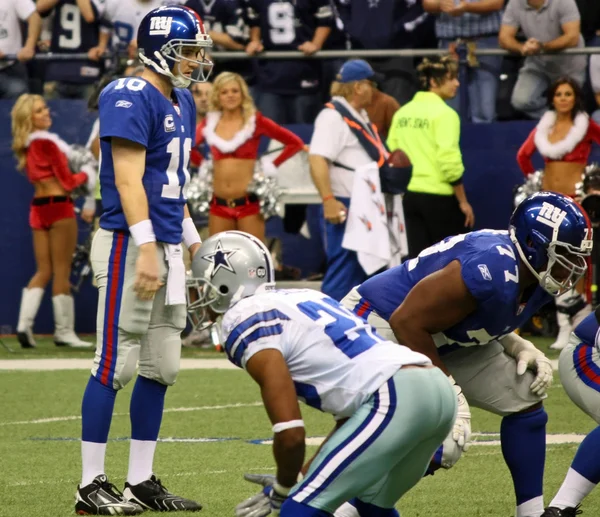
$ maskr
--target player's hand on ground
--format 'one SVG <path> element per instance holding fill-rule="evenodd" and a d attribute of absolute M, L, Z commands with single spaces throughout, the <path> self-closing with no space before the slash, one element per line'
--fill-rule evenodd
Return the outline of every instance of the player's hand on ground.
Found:
<path fill-rule="evenodd" d="M 281 506 L 287 497 L 289 490 L 277 484 L 275 475 L 266 474 L 245 474 L 244 479 L 248 481 L 262 486 L 263 490 L 258 494 L 248 499 L 237 505 L 235 509 L 236 517 L 264 517 L 267 515 L 279 515 Z"/>
<path fill-rule="evenodd" d="M 140 299 L 147 301 L 153 299 L 158 289 L 163 285 L 159 278 L 159 262 L 155 242 L 142 244 L 139 249 L 139 254 L 136 263 L 136 277 L 134 285 L 134 290 Z"/>
<path fill-rule="evenodd" d="M 523 375 L 529 368 L 536 372 L 536 376 L 530 387 L 531 392 L 541 397 L 551 385 L 553 380 L 553 370 L 551 362 L 542 352 L 536 349 L 528 349 L 520 352 L 517 356 L 517 375 Z"/>
<path fill-rule="evenodd" d="M 339 224 L 344 222 L 346 218 L 346 206 L 335 198 L 331 198 L 323 202 L 324 218 L 329 222 L 333 224 Z"/>
<path fill-rule="evenodd" d="M 451 380 L 456 393 L 458 405 L 458 409 L 456 418 L 452 432 L 452 438 L 465 453 L 470 446 L 471 430 L 471 415 L 470 408 L 460 386 L 458 386 L 452 378 Z"/>
<path fill-rule="evenodd" d="M 465 215 L 465 221 L 464 226 L 470 228 L 474 226 L 475 222 L 475 218 L 473 210 L 470 204 L 466 201 L 459 204 L 460 211 Z"/>

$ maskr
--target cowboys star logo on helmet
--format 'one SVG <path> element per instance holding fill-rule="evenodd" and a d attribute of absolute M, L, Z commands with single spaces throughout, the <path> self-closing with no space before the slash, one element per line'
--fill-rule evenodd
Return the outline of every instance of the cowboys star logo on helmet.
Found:
<path fill-rule="evenodd" d="M 202 256 L 202 259 L 212 263 L 213 267 L 210 271 L 210 276 L 211 278 L 222 268 L 235 274 L 235 271 L 229 260 L 229 257 L 234 254 L 237 250 L 225 250 L 223 249 L 221 241 L 218 241 L 214 251 L 206 255 Z"/>

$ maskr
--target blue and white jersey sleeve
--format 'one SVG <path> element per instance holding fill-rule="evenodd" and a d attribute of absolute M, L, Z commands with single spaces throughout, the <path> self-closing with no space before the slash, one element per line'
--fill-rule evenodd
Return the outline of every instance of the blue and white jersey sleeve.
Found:
<path fill-rule="evenodd" d="M 225 350 L 231 362 L 240 368 L 244 368 L 248 360 L 254 355 L 262 350 L 271 349 L 279 350 L 283 355 L 284 351 L 282 343 L 284 325 L 290 318 L 279 310 L 256 299 L 249 298 L 239 302 L 225 314 L 222 324 L 223 336 L 225 343 Z"/>
<path fill-rule="evenodd" d="M 595 346 L 600 351 L 600 326 L 597 314 L 598 312 L 600 316 L 600 307 L 593 312 L 584 318 L 574 331 L 575 335 L 584 343 L 591 346 Z"/>
<path fill-rule="evenodd" d="M 152 111 L 152 104 L 144 93 L 144 89 L 149 87 L 147 83 L 141 79 L 129 79 L 127 88 L 120 87 L 120 80 L 113 82 L 102 92 L 99 102 L 100 124 L 100 139 L 107 139 L 117 137 L 134 142 L 148 148 L 153 130 L 152 123 L 154 117 Z M 133 91 L 131 85 L 133 85 L 140 90 Z"/>

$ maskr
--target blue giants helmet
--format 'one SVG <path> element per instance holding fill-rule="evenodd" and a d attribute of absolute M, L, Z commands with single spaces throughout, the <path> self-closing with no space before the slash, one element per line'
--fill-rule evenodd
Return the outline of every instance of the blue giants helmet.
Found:
<path fill-rule="evenodd" d="M 167 6 L 154 9 L 143 18 L 138 28 L 137 41 L 139 52 L 139 58 L 144 64 L 158 73 L 169 77 L 174 87 L 185 88 L 189 86 L 190 82 L 206 82 L 212 70 L 213 64 L 206 56 L 206 48 L 212 47 L 212 40 L 206 32 L 201 19 L 192 9 L 182 6 Z M 183 61 L 192 62 L 198 64 L 198 78 L 192 78 L 179 74 L 173 74 L 173 69 L 176 64 Z M 183 56 L 182 47 L 195 47 L 198 52 L 198 59 L 193 59 Z"/>
<path fill-rule="evenodd" d="M 515 245 L 522 260 L 547 292 L 554 296 L 558 296 L 572 288 L 583 277 L 587 269 L 586 257 L 590 256 L 593 244 L 590 221 L 582 208 L 568 197 L 554 192 L 538 192 L 528 197 L 519 204 L 510 218 L 509 231 L 510 237 Z"/>

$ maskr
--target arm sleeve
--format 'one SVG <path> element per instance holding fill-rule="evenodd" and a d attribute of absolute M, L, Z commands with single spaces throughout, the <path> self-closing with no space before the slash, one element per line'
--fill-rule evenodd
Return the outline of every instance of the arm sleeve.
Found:
<path fill-rule="evenodd" d="M 100 122 L 100 139 L 107 139 L 114 137 L 122 138 L 148 147 L 151 131 L 150 124 L 151 114 L 147 111 L 152 109 L 151 104 L 141 96 L 129 94 L 125 92 L 121 93 L 112 92 L 105 96 L 101 95 L 99 108 Z"/>
<path fill-rule="evenodd" d="M 245 16 L 246 22 L 249 27 L 260 27 L 260 17 L 258 11 L 254 2 L 250 0 L 246 0 Z"/>
<path fill-rule="evenodd" d="M 267 310 L 260 303 L 258 307 L 251 306 L 251 299 L 247 302 L 240 306 L 237 305 L 226 313 L 222 325 L 225 344 L 225 350 L 231 362 L 240 367 L 244 367 L 246 363 L 253 355 L 262 350 L 269 349 L 275 349 L 282 351 L 280 342 L 283 331 L 283 321 L 289 319 L 276 309 Z"/>
<path fill-rule="evenodd" d="M 506 25 L 514 27 L 520 27 L 520 23 L 515 6 L 515 5 L 519 0 L 510 0 L 507 5 L 502 18 L 502 25 Z"/>
<path fill-rule="evenodd" d="M 459 142 L 460 138 L 460 120 L 458 115 L 452 108 L 448 108 L 434 122 L 435 141 L 437 146 L 437 160 L 438 166 L 444 177 L 452 186 L 461 183 L 464 168 Z"/>
<path fill-rule="evenodd" d="M 331 5 L 329 0 L 318 0 L 315 5 L 316 9 L 314 13 L 315 21 L 317 27 L 329 27 L 333 28 L 335 24 L 335 19 Z"/>
<path fill-rule="evenodd" d="M 66 156 L 60 150 L 55 143 L 47 140 L 39 140 L 31 143 L 29 150 L 32 155 L 33 160 L 40 164 L 45 161 L 54 176 L 65 190 L 70 192 L 87 181 L 88 177 L 86 173 L 81 172 L 73 174 L 69 168 Z"/>
<path fill-rule="evenodd" d="M 560 25 L 570 22 L 577 21 L 581 20 L 580 14 L 575 0 L 561 0 L 559 3 L 559 21 Z"/>
<path fill-rule="evenodd" d="M 534 172 L 535 170 L 531 158 L 536 148 L 534 141 L 536 130 L 535 128 L 529 135 L 525 142 L 521 146 L 517 154 L 517 162 L 523 173 L 526 176 Z"/>
<path fill-rule="evenodd" d="M 297 153 L 302 150 L 304 145 L 302 140 L 296 135 L 290 131 L 280 126 L 270 119 L 259 114 L 257 114 L 257 123 L 260 129 L 260 134 L 268 137 L 283 144 L 284 148 L 278 157 L 272 163 L 277 167 Z"/>
<path fill-rule="evenodd" d="M 22 21 L 26 21 L 36 9 L 35 3 L 31 0 L 17 0 L 15 6 L 18 18 Z"/>
<path fill-rule="evenodd" d="M 333 162 L 337 158 L 343 148 L 345 139 L 342 134 L 344 123 L 340 114 L 333 109 L 329 108 L 325 108 L 320 112 L 315 121 L 308 154 L 319 155 Z"/>
<path fill-rule="evenodd" d="M 495 271 L 488 265 L 482 257 L 475 257 L 469 255 L 461 259 L 461 276 L 468 290 L 473 297 L 480 302 L 485 301 L 493 297 L 496 291 L 494 281 Z"/>

